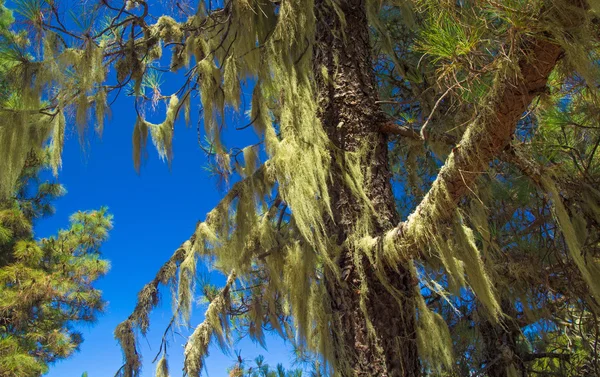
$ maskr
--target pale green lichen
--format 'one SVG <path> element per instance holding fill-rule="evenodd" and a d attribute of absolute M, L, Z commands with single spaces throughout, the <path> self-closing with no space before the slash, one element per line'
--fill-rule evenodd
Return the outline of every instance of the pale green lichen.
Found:
<path fill-rule="evenodd" d="M 170 163 L 172 160 L 173 155 L 172 150 L 172 142 L 174 129 L 174 125 L 179 109 L 179 99 L 175 94 L 170 97 L 165 120 L 159 124 L 148 124 L 152 140 L 161 158 L 166 160 Z"/>
<path fill-rule="evenodd" d="M 415 293 L 416 297 L 416 305 L 418 310 L 417 317 L 417 341 L 419 356 L 426 361 L 429 367 L 438 370 L 442 368 L 450 369 L 454 361 L 452 339 L 447 325 L 443 317 L 439 314 L 434 312 L 428 308 L 418 289 Z"/>
<path fill-rule="evenodd" d="M 238 109 L 240 101 L 241 92 L 241 88 L 239 80 L 237 63 L 237 59 L 230 55 L 224 62 L 223 72 L 223 88 L 225 97 L 225 101 L 230 104 L 236 109 Z"/>
<path fill-rule="evenodd" d="M 220 294 L 211 301 L 205 313 L 205 318 L 203 322 L 197 326 L 185 345 L 184 358 L 184 370 L 187 375 L 191 377 L 199 377 L 203 367 L 203 361 L 208 353 L 208 347 L 213 337 L 217 338 L 220 344 L 225 344 L 225 338 L 229 336 L 226 326 L 227 322 L 223 320 L 227 305 L 227 299 L 230 290 L 235 280 L 235 272 L 231 272 L 223 289 Z"/>
<path fill-rule="evenodd" d="M 172 18 L 168 16 L 163 15 L 158 19 L 156 23 L 153 27 L 160 39 L 166 42 L 178 42 L 182 40 L 184 35 L 181 25 Z"/>
<path fill-rule="evenodd" d="M 488 275 L 485 270 L 484 264 L 476 244 L 473 231 L 465 225 L 457 222 L 454 228 L 454 234 L 456 238 L 456 252 L 464 264 L 464 268 L 470 286 L 476 294 L 478 299 L 482 302 L 488 313 L 493 320 L 498 320 L 501 310 L 495 294 L 493 285 Z"/>
<path fill-rule="evenodd" d="M 65 124 L 66 123 L 63 111 L 58 111 L 54 116 L 53 125 L 53 129 L 52 138 L 50 146 L 50 165 L 52 169 L 54 176 L 57 177 L 60 169 L 62 165 L 62 153 L 64 144 Z"/>
<path fill-rule="evenodd" d="M 596 297 L 600 297 L 600 263 L 590 258 L 586 258 L 582 252 L 580 239 L 577 236 L 577 232 L 565 207 L 556 185 L 550 177 L 543 176 L 541 182 L 549 197 L 552 201 L 553 207 L 553 213 L 559 226 L 566 243 L 569 254 L 580 272 L 584 280 L 588 285 L 592 294 Z"/>
<path fill-rule="evenodd" d="M 167 360 L 165 356 L 163 356 L 159 361 L 157 364 L 156 368 L 155 377 L 170 377 L 168 368 L 168 364 Z"/>

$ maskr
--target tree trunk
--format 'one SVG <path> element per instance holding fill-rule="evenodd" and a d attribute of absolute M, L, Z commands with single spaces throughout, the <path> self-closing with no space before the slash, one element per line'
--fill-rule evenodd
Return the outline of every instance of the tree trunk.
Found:
<path fill-rule="evenodd" d="M 377 89 L 372 62 L 364 0 L 343 0 L 337 3 L 345 18 L 345 23 L 340 22 L 339 16 L 326 0 L 316 0 L 315 8 L 317 24 L 314 60 L 321 121 L 333 145 L 331 171 L 333 179 L 329 190 L 334 217 L 328 228 L 331 237 L 344 246 L 338 262 L 342 273 L 342 282 L 331 276 L 325 276 L 335 321 L 334 339 L 336 364 L 342 376 L 418 376 L 420 368 L 417 353 L 414 304 L 414 279 L 407 266 L 380 271 L 378 276 L 366 257 L 354 258 L 355 252 L 344 242 L 357 231 L 357 223 L 365 224 L 363 204 L 344 183 L 343 170 L 345 164 L 342 152 L 355 152 L 367 147 L 366 155 L 361 161 L 365 193 L 372 203 L 375 211 L 370 217 L 373 237 L 379 235 L 398 224 L 399 220 L 391 187 L 388 159 L 387 137 L 377 131 L 385 122 L 384 116 L 377 104 Z M 361 308 L 361 284 L 364 280 L 368 292 Z M 396 292 L 392 294 L 379 278 L 383 275 Z"/>

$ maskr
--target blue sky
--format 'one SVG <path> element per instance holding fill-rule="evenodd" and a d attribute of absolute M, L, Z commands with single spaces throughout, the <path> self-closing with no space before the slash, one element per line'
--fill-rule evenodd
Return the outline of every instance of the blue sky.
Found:
<path fill-rule="evenodd" d="M 113 329 L 131 313 L 135 304 L 137 292 L 150 280 L 175 249 L 192 234 L 196 222 L 203 219 L 224 194 L 204 168 L 206 159 L 197 142 L 196 124 L 189 129 L 181 122 L 176 123 L 174 141 L 174 158 L 171 168 L 160 160 L 150 140 L 147 147 L 148 159 L 143 163 L 140 176 L 133 168 L 131 138 L 135 120 L 132 98 L 121 95 L 112 107 L 112 117 L 107 121 L 102 138 L 90 132 L 86 138 L 86 146 L 82 149 L 72 122 L 67 132 L 62 170 L 59 179 L 69 193 L 55 202 L 56 214 L 36 224 L 36 237 L 54 235 L 58 229 L 67 227 L 69 215 L 78 210 L 87 210 L 107 206 L 114 217 L 114 228 L 102 249 L 104 257 L 111 261 L 111 271 L 97 285 L 103 292 L 108 304 L 106 311 L 93 326 L 81 326 L 85 340 L 78 354 L 51 367 L 48 377 L 78 377 L 86 370 L 90 377 L 112 377 L 122 362 L 121 351 L 113 337 Z M 164 305 L 152 315 L 151 330 L 147 340 L 140 338 L 144 360 L 143 377 L 154 376 L 154 366 L 151 361 L 158 350 L 160 338 L 171 315 L 170 292 L 164 288 Z M 279 338 L 267 337 L 268 351 L 246 339 L 233 348 L 242 350 L 242 357 L 248 360 L 262 353 L 269 364 L 282 363 L 287 366 L 291 355 L 289 349 Z M 226 368 L 232 364 L 235 354 L 225 355 L 214 346 L 206 363 L 208 376 L 227 376 Z M 181 374 L 184 337 L 176 336 L 170 342 L 169 360 L 172 377 Z M 229 146 L 243 146 L 257 139 L 252 130 L 228 132 Z M 196 305 L 191 322 L 194 327 L 203 320 L 205 306 Z M 153 115 L 149 113 L 149 120 L 158 122 L 165 112 L 162 104 Z M 215 284 L 222 285 L 225 279 L 214 271 L 210 278 Z M 231 130 L 238 120 L 230 117 L 227 124 Z"/>

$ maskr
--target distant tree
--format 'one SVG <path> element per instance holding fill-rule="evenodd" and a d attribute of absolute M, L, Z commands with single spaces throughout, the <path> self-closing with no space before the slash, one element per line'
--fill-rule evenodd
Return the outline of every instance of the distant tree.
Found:
<path fill-rule="evenodd" d="M 190 121 L 192 105 L 199 104 L 198 134 L 213 170 L 232 186 L 222 200 L 140 292 L 134 312 L 114 331 L 124 350 L 123 377 L 139 376 L 142 363 L 136 336 L 148 333 L 151 310 L 158 305 L 161 285 L 175 285 L 173 324 L 190 325 L 198 260 L 206 261 L 229 277 L 223 289 L 203 288 L 208 304 L 204 321 L 194 328 L 185 347 L 184 373 L 198 377 L 211 342 L 228 347 L 233 333 L 264 343 L 266 330 L 277 333 L 302 353 L 320 358 L 328 375 L 351 376 L 487 375 L 493 377 L 560 374 L 566 376 L 597 371 L 600 277 L 599 243 L 600 193 L 599 72 L 600 8 L 597 1 L 571 0 L 395 0 L 230 0 L 155 6 L 144 0 L 81 2 L 82 10 L 68 20 L 60 2 L 19 1 L 20 32 L 9 38 L 10 86 L 20 94 L 0 108 L 9 125 L 0 129 L 0 195 L 9 191 L 29 152 L 51 145 L 53 166 L 58 171 L 66 119 L 74 118 L 83 139 L 86 125 L 94 122 L 99 133 L 110 102 L 122 91 L 134 97 L 133 164 L 139 170 L 149 137 L 162 157 L 170 163 L 176 119 Z M 259 142 L 228 148 L 224 127 L 230 114 L 245 120 L 237 129 L 254 128 Z M 168 330 L 159 347 L 157 375 L 167 376 Z M 149 110 L 164 102 L 167 114 L 155 123 Z"/>
<path fill-rule="evenodd" d="M 250 363 L 238 357 L 238 361 L 229 369 L 229 377 L 301 377 L 309 374 L 303 374 L 303 370 L 298 368 L 286 370 L 282 364 L 277 364 L 275 368 L 272 368 L 265 360 L 264 356 L 260 355 L 254 359 L 254 363 Z"/>
<path fill-rule="evenodd" d="M 0 375 L 4 377 L 36 377 L 46 372 L 50 363 L 71 356 L 78 348 L 83 339 L 76 329 L 77 324 L 94 322 L 98 313 L 102 311 L 104 304 L 99 290 L 93 287 L 94 282 L 106 273 L 109 267 L 108 262 L 100 258 L 99 248 L 106 239 L 111 225 L 111 217 L 105 208 L 96 211 L 78 212 L 71 216 L 69 229 L 59 231 L 57 236 L 35 240 L 32 226 L 36 220 L 52 213 L 51 201 L 65 192 L 59 184 L 44 181 L 40 177 L 44 159 L 32 154 L 28 159 L 20 179 L 16 196 L 0 201 Z"/>

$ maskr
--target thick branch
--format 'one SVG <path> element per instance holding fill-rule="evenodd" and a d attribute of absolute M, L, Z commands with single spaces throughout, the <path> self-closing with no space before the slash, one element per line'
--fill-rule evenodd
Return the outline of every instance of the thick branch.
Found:
<path fill-rule="evenodd" d="M 419 243 L 419 225 L 441 223 L 451 218 L 459 202 L 473 187 L 476 179 L 509 144 L 516 128 L 517 122 L 535 97 L 545 89 L 548 78 L 563 52 L 561 47 L 547 40 L 536 39 L 524 46 L 525 54 L 518 64 L 520 70 L 519 74 L 511 75 L 499 84 L 500 89 L 495 101 L 491 104 L 490 109 L 477 118 L 468 128 L 460 142 L 453 150 L 428 193 L 407 220 L 396 228 L 399 241 L 410 243 Z"/>
<path fill-rule="evenodd" d="M 136 331 L 139 330 L 144 336 L 149 328 L 149 313 L 159 304 L 159 284 L 165 285 L 174 280 L 179 266 L 189 251 L 193 249 L 197 239 L 196 234 L 202 222 L 197 222 L 194 234 L 177 249 L 170 258 L 161 268 L 153 280 L 144 286 L 138 295 L 138 299 L 135 309 L 129 317 L 118 325 L 115 331 L 115 338 L 119 340 L 123 349 L 125 363 L 114 376 L 132 377 L 139 374 L 141 366 L 141 357 L 137 348 Z M 249 176 L 234 184 L 229 191 L 214 208 L 228 207 L 239 195 L 243 189 L 251 180 L 262 180 L 268 165 L 268 160 Z M 214 218 L 218 211 L 213 210 L 206 217 L 205 223 L 210 224 L 218 218 Z M 180 310 L 177 306 L 175 315 Z M 275 203 L 279 204 L 279 198 Z"/>

